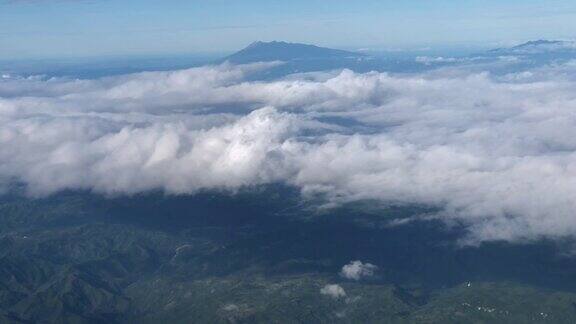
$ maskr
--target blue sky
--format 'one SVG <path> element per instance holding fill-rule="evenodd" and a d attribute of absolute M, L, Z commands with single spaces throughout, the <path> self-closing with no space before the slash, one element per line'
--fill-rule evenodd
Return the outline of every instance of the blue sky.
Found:
<path fill-rule="evenodd" d="M 244 0 L 10 0 L 0 0 L 0 58 L 53 57 L 148 54 L 226 52 L 240 48 L 255 40 L 284 40 L 344 48 L 400 49 L 436 46 L 463 46 L 474 44 L 489 47 L 540 38 L 573 38 L 576 27 L 576 3 L 572 0 L 407 0 L 402 1 L 370 0 Z"/>

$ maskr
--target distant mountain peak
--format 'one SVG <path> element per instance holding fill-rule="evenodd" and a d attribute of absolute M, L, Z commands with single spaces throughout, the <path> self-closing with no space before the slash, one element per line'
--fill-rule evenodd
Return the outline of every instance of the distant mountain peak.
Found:
<path fill-rule="evenodd" d="M 547 45 L 557 44 L 561 44 L 565 42 L 566 41 L 554 40 L 546 40 L 540 39 L 542 40 L 529 41 L 525 43 L 515 46 L 516 47 L 536 46 Z"/>
<path fill-rule="evenodd" d="M 564 40 L 547 40 L 542 39 L 538 40 L 530 41 L 508 48 L 500 48 L 489 51 L 492 53 L 503 54 L 544 54 L 554 52 L 561 52 L 576 51 L 576 42 L 572 41 Z"/>
<path fill-rule="evenodd" d="M 273 41 L 269 42 L 255 41 L 245 48 L 223 59 L 236 64 L 241 64 L 259 62 L 282 61 L 307 60 L 324 59 L 344 59 L 349 58 L 355 59 L 367 57 L 365 54 L 336 49 L 326 48 L 308 44 L 292 43 L 281 41 Z"/>
<path fill-rule="evenodd" d="M 253 42 L 248 46 L 244 49 L 252 49 L 257 48 L 262 46 L 267 43 L 261 41 L 256 41 L 254 42 Z"/>

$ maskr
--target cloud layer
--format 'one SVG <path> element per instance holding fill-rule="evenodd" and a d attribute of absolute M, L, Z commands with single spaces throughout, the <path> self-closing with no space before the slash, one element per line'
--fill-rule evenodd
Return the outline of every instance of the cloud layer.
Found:
<path fill-rule="evenodd" d="M 495 78 L 485 73 L 446 70 L 417 75 L 394 76 L 380 73 L 357 74 L 350 71 L 297 75 L 281 80 L 265 82 L 245 81 L 249 73 L 268 68 L 270 63 L 241 66 L 222 65 L 180 71 L 144 73 L 93 80 L 77 80 L 6 77 L 0 80 L 0 184 L 23 183 L 32 195 L 46 195 L 67 189 L 83 189 L 112 194 L 128 194 L 159 189 L 171 193 L 192 193 L 204 189 L 236 189 L 242 186 L 281 182 L 300 187 L 304 193 L 322 193 L 334 201 L 376 199 L 387 203 L 424 204 L 440 207 L 444 212 L 437 216 L 448 222 L 457 221 L 468 227 L 470 243 L 494 240 L 531 240 L 544 237 L 557 238 L 576 235 L 576 83 L 573 79 L 574 63 Z"/>

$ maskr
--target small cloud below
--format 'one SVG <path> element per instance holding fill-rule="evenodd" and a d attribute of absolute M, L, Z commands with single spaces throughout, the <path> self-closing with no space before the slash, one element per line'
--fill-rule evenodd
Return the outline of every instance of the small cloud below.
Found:
<path fill-rule="evenodd" d="M 344 266 L 343 267 L 340 273 L 341 276 L 347 279 L 354 280 L 358 281 L 362 279 L 367 278 L 374 276 L 375 271 L 379 270 L 377 266 L 369 263 L 364 263 L 360 261 L 354 261 Z"/>
<path fill-rule="evenodd" d="M 327 285 L 323 287 L 320 291 L 321 294 L 324 295 L 331 297 L 335 299 L 345 298 L 347 295 L 344 289 L 339 285 L 335 284 L 330 284 L 332 285 Z"/>
<path fill-rule="evenodd" d="M 240 310 L 240 307 L 234 304 L 227 304 L 222 307 L 223 310 L 228 312 L 232 312 Z"/>

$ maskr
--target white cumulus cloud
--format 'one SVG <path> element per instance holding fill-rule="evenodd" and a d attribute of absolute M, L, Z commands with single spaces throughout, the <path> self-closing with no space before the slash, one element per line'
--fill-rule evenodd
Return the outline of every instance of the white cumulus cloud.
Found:
<path fill-rule="evenodd" d="M 340 286 L 336 284 L 331 284 L 323 287 L 320 291 L 321 294 L 324 295 L 331 297 L 335 299 L 338 299 L 346 297 L 347 295 L 344 289 Z"/>
<path fill-rule="evenodd" d="M 12 184 L 24 185 L 30 195 L 47 195 L 68 189 L 80 189 L 109 194 L 131 194 L 151 190 L 162 190 L 168 193 L 192 193 L 206 189 L 237 189 L 246 186 L 280 182 L 299 187 L 303 193 L 321 193 L 335 203 L 373 198 L 386 203 L 431 205 L 442 211 L 435 216 L 446 222 L 458 222 L 468 229 L 467 243 L 497 240 L 520 241 L 544 238 L 556 239 L 576 236 L 576 109 L 576 83 L 574 65 L 553 66 L 532 71 L 528 77 L 507 76 L 497 77 L 484 73 L 448 70 L 422 74 L 397 76 L 381 73 L 358 74 L 350 71 L 297 76 L 275 81 L 245 81 L 250 72 L 268 68 L 268 63 L 243 66 L 224 65 L 169 72 L 152 72 L 90 80 L 23 78 L 0 79 L 0 185 L 5 189 Z"/>
<path fill-rule="evenodd" d="M 372 264 L 368 263 L 364 263 L 360 261 L 353 261 L 343 267 L 340 273 L 342 277 L 349 279 L 358 281 L 362 279 L 367 278 L 374 276 L 374 274 L 378 267 Z"/>

